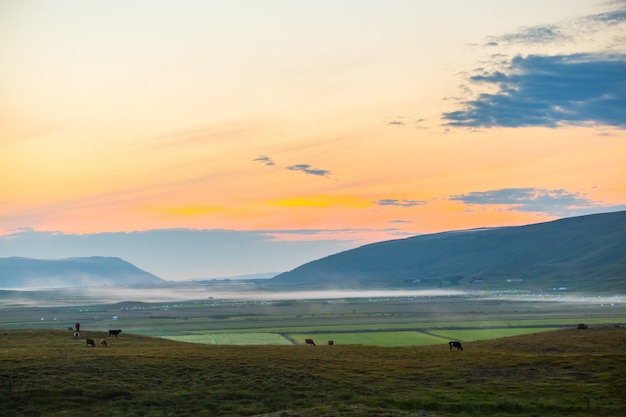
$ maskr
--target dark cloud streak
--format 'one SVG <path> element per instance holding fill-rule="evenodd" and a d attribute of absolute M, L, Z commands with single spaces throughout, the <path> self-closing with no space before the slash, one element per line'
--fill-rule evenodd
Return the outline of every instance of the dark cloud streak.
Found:
<path fill-rule="evenodd" d="M 317 169 L 311 168 L 311 166 L 307 164 L 299 164 L 295 165 L 292 165 L 287 167 L 288 170 L 301 171 L 305 173 L 306 174 L 318 176 L 328 176 L 330 173 L 330 171 L 321 169 Z"/>
<path fill-rule="evenodd" d="M 262 163 L 267 166 L 273 166 L 275 165 L 274 161 L 270 158 L 264 155 L 261 155 L 253 160 L 253 161 Z"/>
<path fill-rule="evenodd" d="M 563 32 L 558 25 L 543 25 L 523 28 L 518 32 L 507 34 L 500 36 L 491 38 L 492 40 L 489 45 L 497 44 L 501 42 L 512 43 L 539 44 L 544 44 L 549 42 L 566 41 L 571 40 L 571 37 Z"/>
<path fill-rule="evenodd" d="M 386 199 L 382 199 L 374 202 L 376 205 L 383 206 L 393 206 L 408 207 L 412 207 L 422 205 L 426 202 L 419 200 L 408 200 Z"/>
<path fill-rule="evenodd" d="M 590 199 L 583 193 L 574 193 L 561 189 L 547 189 L 531 188 L 508 188 L 470 193 L 450 196 L 449 200 L 458 201 L 471 206 L 480 206 L 499 205 L 510 206 L 507 210 L 512 211 L 530 212 L 563 217 L 607 211 L 613 211 L 625 209 L 625 205 L 613 206 L 606 206 Z"/>

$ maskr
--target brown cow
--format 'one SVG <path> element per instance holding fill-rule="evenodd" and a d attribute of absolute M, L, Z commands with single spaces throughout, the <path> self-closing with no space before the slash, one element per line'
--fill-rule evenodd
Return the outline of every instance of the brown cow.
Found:
<path fill-rule="evenodd" d="M 95 342 L 93 339 L 87 338 L 86 341 L 86 347 L 91 346 L 95 348 L 96 347 Z"/>
<path fill-rule="evenodd" d="M 334 345 L 334 341 L 332 340 L 328 340 L 328 345 L 330 346 Z"/>
<path fill-rule="evenodd" d="M 105 339 L 100 339 L 100 344 L 104 346 L 104 347 L 108 347 L 107 342 L 107 340 Z"/>
<path fill-rule="evenodd" d="M 314 343 L 313 339 L 307 338 L 306 340 L 305 338 L 305 343 L 307 346 L 312 345 L 312 346 L 316 346 L 315 341 Z"/>
<path fill-rule="evenodd" d="M 76 332 L 79 332 L 80 330 L 80 323 L 78 322 L 75 323 L 75 328 Z"/>

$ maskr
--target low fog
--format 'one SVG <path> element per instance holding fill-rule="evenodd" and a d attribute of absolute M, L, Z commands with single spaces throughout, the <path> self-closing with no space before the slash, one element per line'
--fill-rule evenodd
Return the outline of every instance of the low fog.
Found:
<path fill-rule="evenodd" d="M 124 288 L 110 287 L 62 289 L 48 290 L 22 288 L 15 291 L 0 291 L 0 302 L 5 305 L 38 306 L 83 305 L 106 304 L 131 301 L 151 303 L 192 301 L 203 300 L 239 300 L 262 301 L 289 300 L 334 299 L 363 298 L 458 296 L 465 294 L 461 291 L 439 290 L 366 290 L 362 291 L 350 290 L 287 291 L 283 292 L 275 292 L 252 290 L 239 291 L 226 289 L 222 290 L 209 286 L 186 286 L 178 288 Z"/>
<path fill-rule="evenodd" d="M 506 291 L 475 291 L 469 292 L 439 289 L 423 290 L 320 290 L 275 292 L 250 289 L 217 288 L 213 286 L 191 285 L 173 288 L 123 288 L 115 287 L 48 289 L 23 289 L 7 291 L 0 291 L 0 304 L 6 307 L 13 306 L 33 307 L 79 305 L 93 305 L 123 302 L 170 303 L 188 301 L 228 300 L 239 301 L 256 301 L 342 299 L 377 299 L 407 297 L 411 298 L 430 297 L 466 297 L 470 298 L 526 301 L 530 302 L 553 301 L 607 304 L 624 302 L 623 297 L 619 296 L 605 297 L 580 294 L 557 293 L 547 294 L 517 293 Z"/>

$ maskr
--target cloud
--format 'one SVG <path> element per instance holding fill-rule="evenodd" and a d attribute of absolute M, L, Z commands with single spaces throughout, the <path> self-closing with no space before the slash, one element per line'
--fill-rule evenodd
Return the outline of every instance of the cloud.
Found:
<path fill-rule="evenodd" d="M 382 206 L 391 206 L 410 207 L 417 206 L 425 204 L 425 202 L 420 200 L 408 200 L 386 199 L 382 199 L 374 202 L 374 204 Z"/>
<path fill-rule="evenodd" d="M 485 46 L 495 46 L 501 43 L 510 44 L 524 44 L 528 45 L 537 44 L 543 45 L 553 43 L 574 42 L 582 39 L 589 40 L 590 36 L 599 32 L 607 32 L 612 28 L 626 22 L 626 0 L 607 2 L 605 3 L 615 9 L 605 12 L 576 18 L 554 24 L 540 25 L 528 27 L 522 27 L 518 31 L 504 34 L 499 36 L 491 36 L 489 41 Z"/>
<path fill-rule="evenodd" d="M 585 48 L 592 47 L 601 52 L 573 53 L 546 55 L 529 52 L 511 59 L 502 60 L 501 56 L 492 55 L 489 65 L 500 70 L 474 70 L 483 72 L 468 79 L 475 86 L 485 87 L 484 94 L 456 99 L 460 106 L 458 110 L 444 113 L 442 117 L 446 126 L 467 127 L 515 127 L 538 126 L 555 127 L 565 125 L 601 125 L 621 128 L 626 127 L 626 57 L 623 46 L 624 42 L 623 31 L 626 20 L 626 0 L 604 1 L 607 11 L 583 16 L 548 24 L 524 27 L 512 32 L 490 37 L 484 46 L 492 47 L 521 45 L 529 47 L 569 44 L 579 44 Z"/>
<path fill-rule="evenodd" d="M 490 38 L 493 40 L 486 45 L 493 46 L 498 44 L 501 42 L 511 43 L 542 44 L 560 41 L 567 41 L 571 40 L 571 36 L 566 34 L 558 25 L 538 25 L 540 26 L 526 27 L 522 28 L 520 31 Z"/>
<path fill-rule="evenodd" d="M 626 206 L 606 206 L 590 199 L 584 193 L 573 193 L 562 189 L 522 188 L 505 188 L 503 189 L 485 191 L 449 196 L 450 200 L 463 202 L 464 204 L 481 206 L 494 205 L 500 205 L 509 206 L 508 210 L 539 213 L 561 217 L 601 212 L 603 208 L 607 211 L 623 210 Z"/>
<path fill-rule="evenodd" d="M 298 164 L 296 165 L 292 165 L 287 167 L 288 170 L 301 171 L 307 174 L 319 176 L 328 176 L 330 173 L 330 171 L 321 169 L 315 169 L 311 168 L 311 166 L 307 164 Z"/>
<path fill-rule="evenodd" d="M 285 167 L 287 169 L 293 171 L 301 171 L 306 174 L 318 176 L 328 176 L 331 172 L 328 170 L 320 169 L 316 169 L 312 168 L 310 164 L 296 164 Z M 276 166 L 275 162 L 269 157 L 265 155 L 262 155 L 252 160 L 255 162 L 261 163 L 267 166 Z"/>
<path fill-rule="evenodd" d="M 468 127 L 512 127 L 541 126 L 554 127 L 565 124 L 578 125 L 593 124 L 620 127 L 626 127 L 626 58 L 625 54 L 572 54 L 551 56 L 531 55 L 525 57 L 519 56 L 513 58 L 505 71 L 496 71 L 483 73 L 470 78 L 471 82 L 496 87 L 497 93 L 481 93 L 477 98 L 461 102 L 462 109 L 442 114 L 447 126 Z"/>
<path fill-rule="evenodd" d="M 602 13 L 593 15 L 579 19 L 582 21 L 587 21 L 591 23 L 596 23 L 601 25 L 605 25 L 614 26 L 626 22 L 626 1 L 615 1 L 610 4 L 614 4 L 620 8 L 607 12 Z"/>
<path fill-rule="evenodd" d="M 274 161 L 270 158 L 264 155 L 262 155 L 252 160 L 255 162 L 259 162 L 267 166 L 273 166 L 275 165 Z"/>

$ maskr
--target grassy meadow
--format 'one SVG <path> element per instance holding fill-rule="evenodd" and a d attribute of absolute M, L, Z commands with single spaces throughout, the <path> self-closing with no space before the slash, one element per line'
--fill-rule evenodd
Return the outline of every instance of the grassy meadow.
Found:
<path fill-rule="evenodd" d="M 500 300 L 465 297 L 393 297 L 382 299 L 332 299 L 264 301 L 238 300 L 202 300 L 167 303 L 126 302 L 111 304 L 5 305 L 0 307 L 0 396 L 3 416 L 272 416 L 288 417 L 331 416 L 605 416 L 626 415 L 626 396 L 622 393 L 626 380 L 626 307 L 623 302 L 587 301 L 583 302 Z M 108 346 L 87 347 L 84 338 L 107 339 Z M 449 350 L 448 340 L 462 340 L 464 351 Z M 72 338 L 74 322 L 82 323 L 79 341 Z M 107 337 L 107 329 L 124 329 L 118 339 Z M 304 338 L 313 338 L 318 346 L 304 346 Z M 578 331 L 576 324 L 585 322 L 590 328 Z"/>
<path fill-rule="evenodd" d="M 588 329 L 569 328 L 517 336 L 463 343 L 464 351 L 449 350 L 447 344 L 389 347 L 348 344 L 308 346 L 296 345 L 222 345 L 180 342 L 123 332 L 118 339 L 108 337 L 108 346 L 87 347 L 84 338 L 100 339 L 100 331 L 84 331 L 76 342 L 67 330 L 25 329 L 5 329 L 0 334 L 0 393 L 3 417 L 26 416 L 278 416 L 282 417 L 339 416 L 613 416 L 626 414 L 626 327 L 590 325 Z"/>

